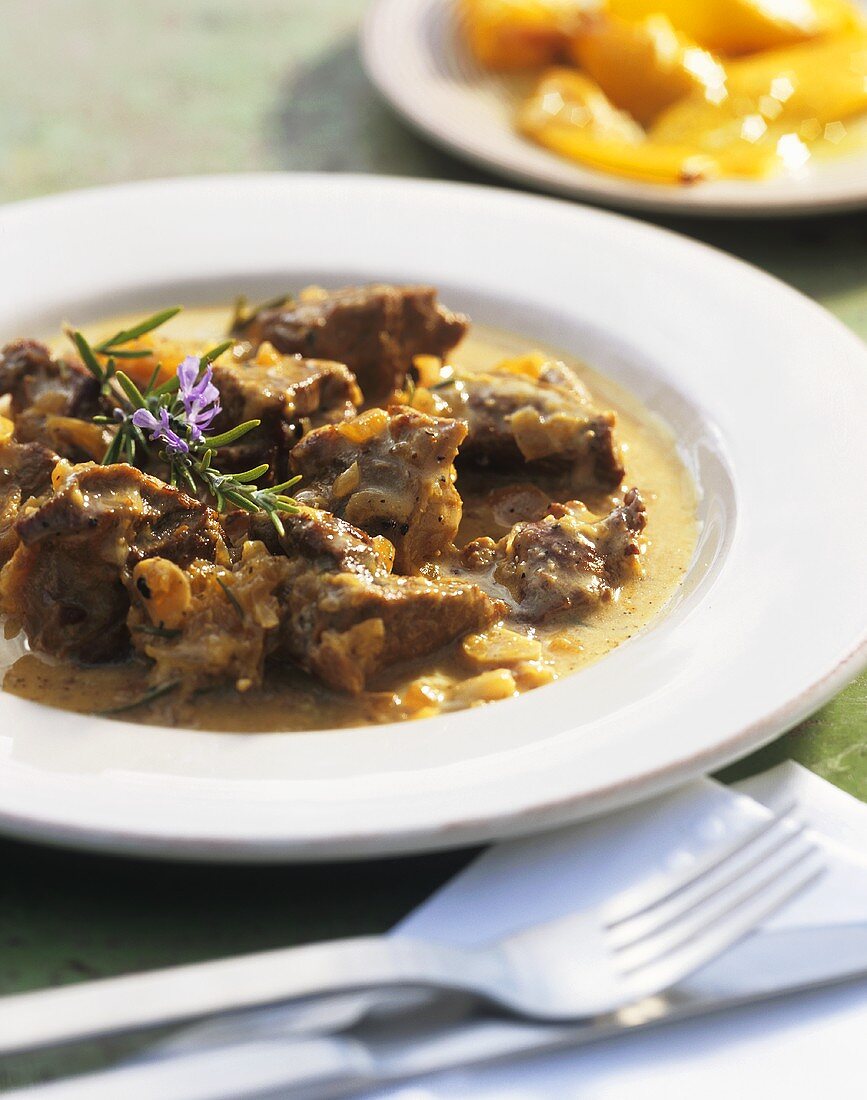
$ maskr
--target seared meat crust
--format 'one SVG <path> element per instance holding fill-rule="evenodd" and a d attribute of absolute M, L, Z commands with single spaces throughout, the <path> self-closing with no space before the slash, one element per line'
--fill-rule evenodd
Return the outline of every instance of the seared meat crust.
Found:
<path fill-rule="evenodd" d="M 0 353 L 0 395 L 11 394 L 13 415 L 17 415 L 35 404 L 42 404 L 60 416 L 86 417 L 98 412 L 99 382 L 78 363 L 54 358 L 44 344 L 34 340 L 20 340 L 5 346 Z"/>
<path fill-rule="evenodd" d="M 362 692 L 372 677 L 400 661 L 429 654 L 469 632 L 481 630 L 505 614 L 505 605 L 488 597 L 477 585 L 463 580 L 438 581 L 390 575 L 376 552 L 372 538 L 325 513 L 305 513 L 295 529 L 295 517 L 288 517 L 286 548 L 289 553 L 307 547 L 309 554 L 292 558 L 293 572 L 281 598 L 284 613 L 280 633 L 279 651 L 315 674 L 332 688 L 353 693 Z"/>
<path fill-rule="evenodd" d="M 312 508 L 303 508 L 296 514 L 282 516 L 284 533 L 279 535 L 270 520 L 262 513 L 251 516 L 249 539 L 263 541 L 273 555 L 283 555 L 293 561 L 301 561 L 305 567 L 327 573 L 353 573 L 365 577 L 377 575 L 388 571 L 373 539 L 347 522 L 329 513 Z"/>
<path fill-rule="evenodd" d="M 552 505 L 547 516 L 537 521 L 517 523 L 508 536 L 496 543 L 489 539 L 478 539 L 464 547 L 460 563 L 471 572 L 486 573 L 493 583 L 493 591 L 505 589 L 517 607 L 517 616 L 534 622 L 558 611 L 584 611 L 609 600 L 627 580 L 640 574 L 638 537 L 646 525 L 645 507 L 637 490 L 631 489 L 625 495 L 623 503 L 602 519 L 594 520 L 579 501 Z"/>
<path fill-rule="evenodd" d="M 291 468 L 304 479 L 296 493 L 299 502 L 335 513 L 371 535 L 384 535 L 396 548 L 395 568 L 402 573 L 415 573 L 453 541 L 460 523 L 463 503 L 455 485 L 454 461 L 467 429 L 463 423 L 450 419 L 434 418 L 408 408 L 394 408 L 387 411 L 376 409 L 347 424 L 323 427 L 308 434 L 290 455 Z"/>
<path fill-rule="evenodd" d="M 17 441 L 22 442 L 40 442 L 70 459 L 93 458 L 95 450 L 102 452 L 105 448 L 100 428 L 88 422 L 99 410 L 100 388 L 96 379 L 77 362 L 54 358 L 46 346 L 35 340 L 20 340 L 5 346 L 0 353 L 0 396 L 10 394 Z"/>
<path fill-rule="evenodd" d="M 615 414 L 595 410 L 586 391 L 574 374 L 561 364 L 551 364 L 536 379 L 508 370 L 495 370 L 485 373 L 458 372 L 453 381 L 435 387 L 436 396 L 443 404 L 442 414 L 467 420 L 468 436 L 461 449 L 461 458 L 479 465 L 499 467 L 530 463 L 571 469 L 573 486 L 610 491 L 619 485 L 625 472 L 613 434 Z"/>
<path fill-rule="evenodd" d="M 356 375 L 367 402 L 380 400 L 393 390 L 400 389 L 415 356 L 425 354 L 443 357 L 458 344 L 470 324 L 464 316 L 453 313 L 438 303 L 436 289 L 423 286 L 396 286 L 376 284 L 327 292 L 309 292 L 298 300 L 285 305 L 264 309 L 239 325 L 232 334 L 257 346 L 266 340 L 282 353 L 342 362 Z"/>
<path fill-rule="evenodd" d="M 10 559 L 19 542 L 18 535 L 15 525 L 23 504 L 31 498 L 43 496 L 51 491 L 51 474 L 59 459 L 52 451 L 38 443 L 18 443 L 11 441 L 0 445 L 0 566 Z"/>
<path fill-rule="evenodd" d="M 220 391 L 222 412 L 212 428 L 216 434 L 252 419 L 259 419 L 262 424 L 233 447 L 220 452 L 224 469 L 247 469 L 266 461 L 275 477 L 282 479 L 287 452 L 311 425 L 340 422 L 354 416 L 363 399 L 354 376 L 346 367 L 339 363 L 276 354 L 272 348 L 263 346 L 253 360 L 226 365 L 217 362 L 214 367 L 214 382 Z"/>
<path fill-rule="evenodd" d="M 506 608 L 489 598 L 473 583 L 466 581 L 433 581 L 418 577 L 383 576 L 367 580 L 352 574 L 319 575 L 309 571 L 295 578 L 289 593 L 288 611 L 281 635 L 283 651 L 335 689 L 355 694 L 363 691 L 372 677 L 409 657 L 424 657 L 466 634 L 483 629 L 504 615 Z"/>
<path fill-rule="evenodd" d="M 217 516 L 197 500 L 131 467 L 119 464 L 105 467 L 90 465 L 72 468 L 67 479 L 46 502 L 20 516 L 15 527 L 21 543 L 0 575 L 0 609 L 21 623 L 32 647 L 50 654 L 87 663 L 97 663 L 124 657 L 129 641 L 125 620 L 130 602 L 123 579 L 139 560 L 159 556 L 184 567 L 197 559 L 213 560 L 226 553 Z"/>
<path fill-rule="evenodd" d="M 177 681 L 200 687 L 232 676 L 241 689 L 260 683 L 265 657 L 296 663 L 336 690 L 354 693 L 363 691 L 372 677 L 408 657 L 423 656 L 498 619 L 507 609 L 469 581 L 435 581 L 390 575 L 374 539 L 333 515 L 309 509 L 282 517 L 286 533 L 279 537 L 266 517 L 254 517 L 240 560 L 229 569 L 197 562 L 182 573 L 168 562 L 152 559 L 142 562 L 133 573 L 134 580 L 156 576 L 147 594 L 133 592 L 132 631 L 136 646 L 156 662 L 156 682 Z M 171 629 L 159 637 L 140 629 L 144 626 Z"/>

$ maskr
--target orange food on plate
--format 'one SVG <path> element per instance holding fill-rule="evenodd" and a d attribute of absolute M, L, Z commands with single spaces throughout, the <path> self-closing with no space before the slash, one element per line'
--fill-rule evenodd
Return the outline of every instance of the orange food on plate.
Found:
<path fill-rule="evenodd" d="M 725 95 L 725 70 L 716 58 L 674 27 L 667 16 L 656 14 L 634 23 L 611 15 L 590 21 L 577 33 L 570 46 L 571 56 L 587 74 L 595 80 L 615 105 L 629 111 L 639 123 L 648 124 L 666 107 L 695 91 L 715 102 Z"/>
<path fill-rule="evenodd" d="M 469 46 L 480 63 L 488 68 L 503 70 L 526 68 L 546 64 L 560 57 L 583 16 L 600 6 L 590 0 L 459 0 L 458 13 L 463 25 Z"/>
<path fill-rule="evenodd" d="M 665 14 L 676 27 L 707 49 L 730 55 L 740 55 L 797 43 L 852 27 L 859 17 L 848 0 L 608 0 L 607 9 L 614 14 L 633 21 L 654 14 Z"/>
<path fill-rule="evenodd" d="M 597 84 L 582 74 L 566 67 L 547 71 L 519 114 L 518 127 L 525 134 L 556 153 L 609 173 L 657 183 L 685 183 L 720 175 L 720 168 L 716 159 L 685 145 L 657 145 L 647 140 L 646 133 L 631 116 L 615 107 Z"/>
<path fill-rule="evenodd" d="M 716 104 L 695 96 L 679 101 L 662 114 L 650 130 L 650 139 L 659 142 L 698 142 L 707 150 L 717 149 L 726 154 L 730 164 L 747 165 L 772 153 L 779 168 L 801 168 L 814 151 L 826 151 L 836 146 L 846 147 L 849 121 L 867 113 L 867 32 L 861 32 L 782 50 L 770 51 L 731 63 L 728 68 L 728 95 Z"/>
<path fill-rule="evenodd" d="M 534 0 L 460 0 L 470 42 L 481 62 L 492 68 L 539 67 L 539 82 L 518 109 L 515 125 L 526 137 L 564 157 L 604 172 L 659 183 L 686 183 L 717 177 L 763 178 L 780 172 L 799 173 L 815 157 L 838 154 L 867 145 L 867 22 L 849 0 L 599 0 L 592 12 L 589 4 Z"/>

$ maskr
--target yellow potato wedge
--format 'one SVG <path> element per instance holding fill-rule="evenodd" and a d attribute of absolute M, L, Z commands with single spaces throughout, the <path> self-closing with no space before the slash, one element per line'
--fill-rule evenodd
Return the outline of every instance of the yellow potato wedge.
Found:
<path fill-rule="evenodd" d="M 658 145 L 648 142 L 638 145 L 602 138 L 592 133 L 561 124 L 554 123 L 544 127 L 534 135 L 541 144 L 561 155 L 607 173 L 653 183 L 687 184 L 718 177 L 722 172 L 717 160 L 690 147 Z"/>
<path fill-rule="evenodd" d="M 729 96 L 736 106 L 741 99 L 754 101 L 761 107 L 766 96 L 780 104 L 783 111 L 778 114 L 772 105 L 773 117 L 778 119 L 816 117 L 823 123 L 841 120 L 867 110 L 867 28 L 820 42 L 771 51 L 730 64 Z"/>
<path fill-rule="evenodd" d="M 647 182 L 677 184 L 687 184 L 725 174 L 760 178 L 771 173 L 780 164 L 775 149 L 746 147 L 731 152 L 723 146 L 713 149 L 703 147 L 693 134 L 692 140 L 650 141 L 642 128 L 628 115 L 613 106 L 598 86 L 586 75 L 568 69 L 552 69 L 543 76 L 533 95 L 520 112 L 517 125 L 525 135 L 561 155 L 602 171 Z"/>
<path fill-rule="evenodd" d="M 485 67 L 500 70 L 518 69 L 549 64 L 561 56 L 580 21 L 590 11 L 597 10 L 602 0 L 495 0 L 458 0 L 458 14 L 468 43 L 477 60 Z"/>
<path fill-rule="evenodd" d="M 638 20 L 652 14 L 665 14 L 676 28 L 689 36 L 706 49 L 732 56 L 785 46 L 827 34 L 848 30 L 858 25 L 860 17 L 854 6 L 846 0 L 608 0 L 608 10 L 613 14 L 629 20 Z"/>
<path fill-rule="evenodd" d="M 728 64 L 728 97 L 717 105 L 695 95 L 676 103 L 660 116 L 649 133 L 653 141 L 699 143 L 709 149 L 719 149 L 736 144 L 766 142 L 792 132 L 805 142 L 818 138 L 829 124 L 841 123 L 867 110 L 867 32 L 862 31 L 817 43 L 773 51 Z"/>
<path fill-rule="evenodd" d="M 570 54 L 586 73 L 593 78 L 616 106 L 627 111 L 642 124 L 647 125 L 665 108 L 690 94 L 700 94 L 714 102 L 725 96 L 725 70 L 716 58 L 674 27 L 666 15 L 656 14 L 633 23 L 615 16 L 605 16 L 587 22 L 570 44 Z"/>
<path fill-rule="evenodd" d="M 518 117 L 518 128 L 530 137 L 538 138 L 540 131 L 550 126 L 561 126 L 568 130 L 629 144 L 636 144 L 644 140 L 644 131 L 629 115 L 614 106 L 596 82 L 576 70 L 564 67 L 557 67 L 548 70 L 543 74 L 533 93 L 523 106 Z"/>

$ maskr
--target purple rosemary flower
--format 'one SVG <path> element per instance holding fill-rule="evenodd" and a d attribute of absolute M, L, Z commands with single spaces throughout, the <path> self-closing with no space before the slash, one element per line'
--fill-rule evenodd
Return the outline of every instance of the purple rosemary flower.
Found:
<path fill-rule="evenodd" d="M 171 425 L 169 414 L 166 408 L 160 407 L 158 417 L 154 416 L 149 410 L 140 408 L 136 410 L 132 417 L 133 424 L 138 428 L 149 432 L 151 441 L 162 441 L 165 445 L 166 451 L 171 455 L 183 455 L 188 454 L 190 449 L 188 443 L 178 435 Z"/>
<path fill-rule="evenodd" d="M 207 430 L 221 411 L 220 396 L 219 391 L 212 381 L 213 371 L 209 365 L 199 378 L 201 363 L 197 356 L 187 356 L 177 368 L 177 375 L 180 383 L 179 394 L 185 413 L 185 421 L 189 429 L 191 441 L 198 444 L 203 438 L 203 432 Z"/>

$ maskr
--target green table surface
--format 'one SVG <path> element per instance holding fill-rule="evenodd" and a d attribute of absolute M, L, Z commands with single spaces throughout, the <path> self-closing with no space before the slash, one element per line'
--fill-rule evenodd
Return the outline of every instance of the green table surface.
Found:
<path fill-rule="evenodd" d="M 0 38 L 0 201 L 136 178 L 257 169 L 360 171 L 503 184 L 428 146 L 400 123 L 368 84 L 359 61 L 355 35 L 365 0 L 140 0 L 135 4 L 106 0 L 4 0 Z M 157 864 L 74 853 L 0 841 L 0 994 L 105 975 L 342 935 L 383 930 L 468 860 L 469 852 L 352 865 L 242 868 Z M 663 224 L 745 258 L 799 288 L 867 338 L 867 213 L 828 218 L 746 223 L 666 219 Z M 858 796 L 867 800 L 867 676 L 862 676 L 820 712 L 729 775 L 792 757 Z M 113 1048 L 97 1045 L 61 1058 L 23 1060 L 0 1069 L 0 1085 L 29 1081 L 69 1067 L 99 1064 Z"/>

